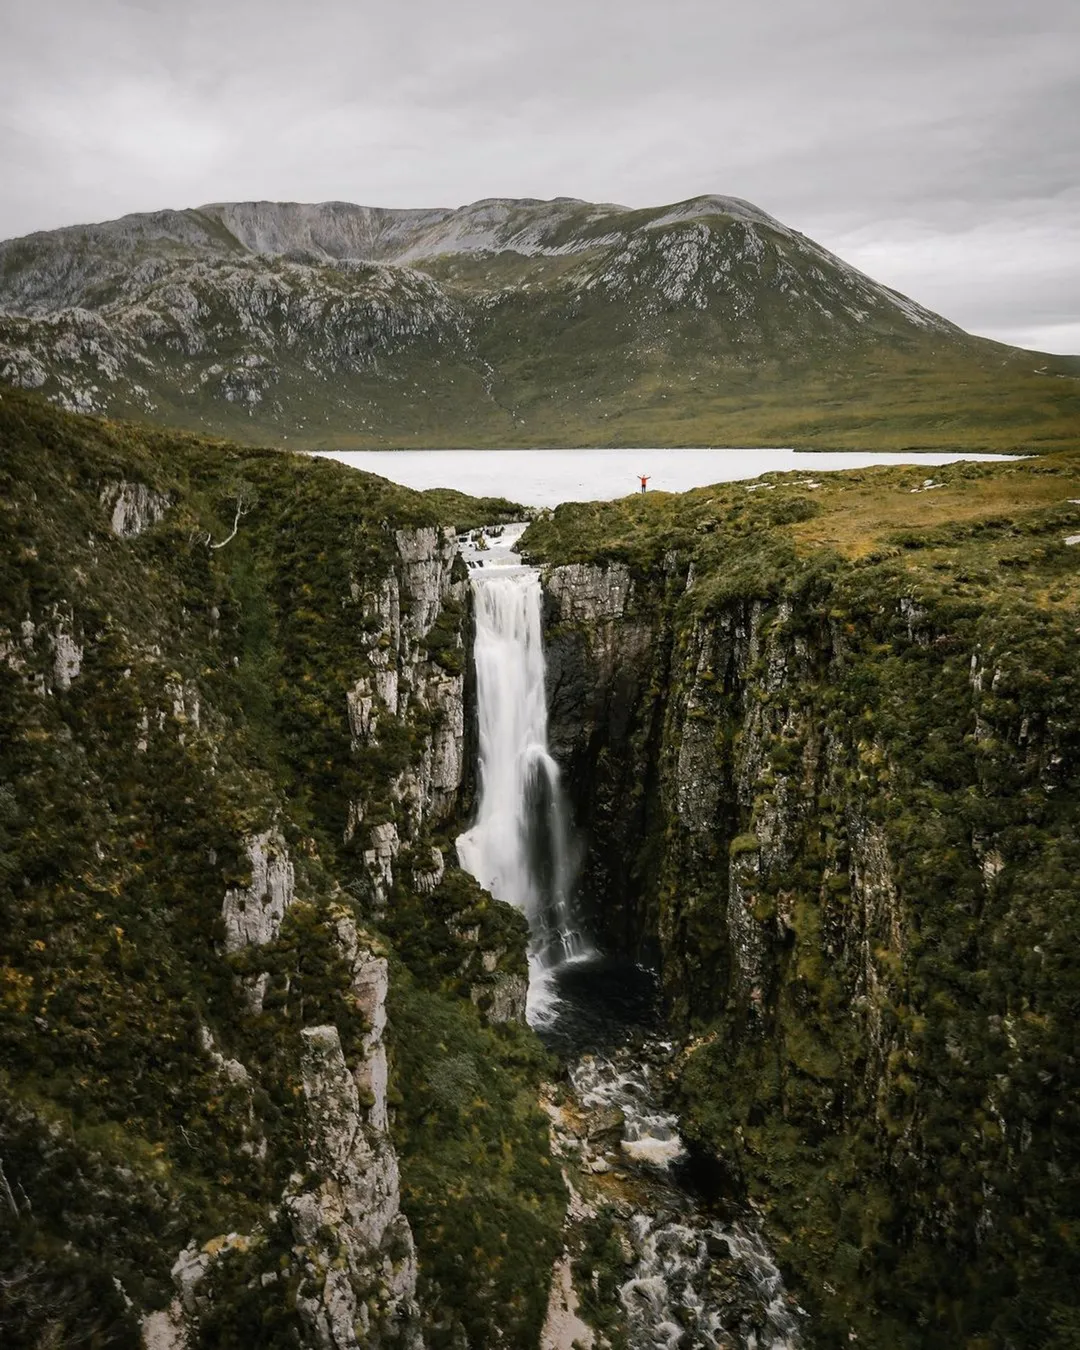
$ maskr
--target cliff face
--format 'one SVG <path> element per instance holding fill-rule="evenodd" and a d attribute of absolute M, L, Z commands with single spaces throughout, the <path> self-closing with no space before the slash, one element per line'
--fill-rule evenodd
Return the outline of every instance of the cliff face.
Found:
<path fill-rule="evenodd" d="M 745 530 L 745 488 L 711 489 L 681 503 L 676 525 L 664 503 L 612 505 L 584 521 L 584 508 L 563 508 L 525 538 L 545 572 L 553 735 L 589 845 L 584 884 L 607 942 L 656 956 L 685 1048 L 678 1071 L 684 1125 L 763 1209 L 779 1252 L 798 1277 L 824 1344 L 917 1346 L 1069 1344 L 1076 1315 L 1070 1280 L 1076 1173 L 1074 1000 L 1080 755 L 1077 570 L 1062 523 L 1077 472 L 1072 462 L 1030 469 L 1057 504 L 969 528 L 939 525 L 874 552 L 861 561 L 790 544 L 823 524 L 793 494 L 781 478 Z M 943 484 L 969 507 L 981 487 L 959 470 Z M 876 494 L 913 490 L 903 475 L 879 481 Z"/>
<path fill-rule="evenodd" d="M 496 1264 L 515 1257 L 497 1295 L 516 1304 L 505 1334 L 528 1337 L 542 1321 L 547 1278 L 533 1258 L 557 1243 L 562 1201 L 533 1087 L 543 1056 L 519 1021 L 524 955 L 522 921 L 451 867 L 450 840 L 469 801 L 463 744 L 469 616 L 465 575 L 449 528 L 423 496 L 317 462 L 79 420 L 18 394 L 0 400 L 5 547 L 0 608 L 0 1248 L 4 1289 L 0 1338 L 15 1344 L 218 1345 L 404 1346 L 503 1343 L 472 1311 Z M 453 1187 L 483 1192 L 501 1224 L 468 1233 L 469 1266 L 447 1219 Z M 466 1142 L 481 1156 L 440 1165 Z M 527 1180 L 511 1186 L 505 1150 Z"/>

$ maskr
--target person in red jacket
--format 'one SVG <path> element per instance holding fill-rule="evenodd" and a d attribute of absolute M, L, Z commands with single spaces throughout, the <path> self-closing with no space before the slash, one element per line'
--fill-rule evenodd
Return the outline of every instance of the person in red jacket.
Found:
<path fill-rule="evenodd" d="M 646 486 L 650 476 L 644 475 L 639 475 L 640 481 L 640 490 L 643 494 L 647 491 Z"/>

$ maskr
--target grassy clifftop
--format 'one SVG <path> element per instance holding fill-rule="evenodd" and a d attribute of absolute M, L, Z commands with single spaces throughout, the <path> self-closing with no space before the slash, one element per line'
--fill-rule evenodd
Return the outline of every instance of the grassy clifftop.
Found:
<path fill-rule="evenodd" d="M 884 467 L 814 475 L 811 456 L 806 471 L 765 475 L 751 483 L 723 483 L 677 495 L 651 491 L 607 503 L 568 503 L 542 515 L 530 527 L 521 545 L 537 563 L 624 561 L 644 576 L 672 549 L 700 564 L 703 575 L 756 567 L 760 557 L 775 554 L 778 567 L 892 563 L 903 571 L 924 571 L 962 586 L 973 584 L 962 575 L 965 558 L 979 564 L 979 581 L 991 587 L 1011 582 L 1008 569 L 987 571 L 1010 546 L 1027 552 L 1025 541 L 1036 541 L 1052 549 L 1065 549 L 1064 539 L 1080 530 L 1080 452 L 1080 448 L 1009 461 L 953 464 L 938 468 Z"/>

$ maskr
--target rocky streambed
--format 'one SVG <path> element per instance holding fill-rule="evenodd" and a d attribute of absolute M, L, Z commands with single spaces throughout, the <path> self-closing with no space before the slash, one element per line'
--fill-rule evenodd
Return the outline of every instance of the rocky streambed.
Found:
<path fill-rule="evenodd" d="M 705 1195 L 694 1185 L 689 1156 L 667 1102 L 670 1069 L 678 1050 L 651 1025 L 651 977 L 643 969 L 597 959 L 564 968 L 550 1000 L 548 1023 L 538 1030 L 566 1064 L 563 1080 L 547 1086 L 543 1104 L 551 1122 L 552 1149 L 562 1165 L 571 1196 L 565 1232 L 567 1250 L 555 1273 L 543 1350 L 571 1350 L 571 1346 L 626 1347 L 636 1350 L 799 1350 L 805 1317 L 785 1285 L 750 1209 Z"/>

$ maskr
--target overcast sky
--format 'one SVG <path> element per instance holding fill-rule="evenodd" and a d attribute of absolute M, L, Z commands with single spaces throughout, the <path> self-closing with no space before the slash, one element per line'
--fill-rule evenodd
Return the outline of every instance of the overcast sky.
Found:
<path fill-rule="evenodd" d="M 1080 0 L 531 0 L 12 0 L 4 0 L 0 56 L 0 237 L 155 208 L 235 199 L 346 200 L 383 206 L 455 206 L 485 196 L 574 196 L 644 207 L 713 192 L 746 197 L 877 277 L 978 333 L 1047 350 L 1080 354 Z"/>

